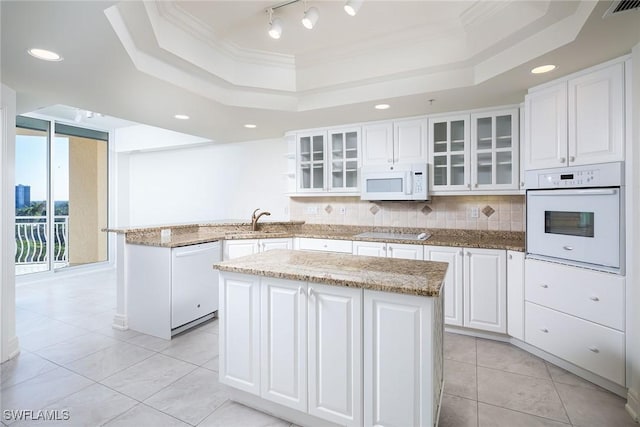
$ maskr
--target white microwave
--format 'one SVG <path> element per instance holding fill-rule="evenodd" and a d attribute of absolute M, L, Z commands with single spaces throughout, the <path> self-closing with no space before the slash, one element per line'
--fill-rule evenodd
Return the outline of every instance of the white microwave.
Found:
<path fill-rule="evenodd" d="M 392 200 L 403 201 L 421 201 L 428 200 L 427 163 L 421 163 L 417 164 L 370 165 L 361 167 L 361 200 L 381 201 Z"/>

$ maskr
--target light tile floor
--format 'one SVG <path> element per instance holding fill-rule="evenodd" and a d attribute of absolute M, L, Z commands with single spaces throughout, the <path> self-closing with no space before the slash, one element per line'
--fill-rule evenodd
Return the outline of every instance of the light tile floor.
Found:
<path fill-rule="evenodd" d="M 230 401 L 225 387 L 218 382 L 218 322 L 214 320 L 168 341 L 131 331 L 118 331 L 111 328 L 115 302 L 115 274 L 103 272 L 19 286 L 16 290 L 17 330 L 23 350 L 18 357 L 0 365 L 0 395 L 3 425 L 20 426 L 36 425 L 91 426 L 222 426 L 227 427 L 292 426 L 286 422 Z M 445 334 L 445 392 L 440 420 L 440 427 L 493 426 L 579 426 L 584 427 L 637 426 L 625 412 L 623 399 L 511 345 L 454 334 Z M 70 421 L 36 422 L 9 420 L 3 410 L 69 410 Z"/>

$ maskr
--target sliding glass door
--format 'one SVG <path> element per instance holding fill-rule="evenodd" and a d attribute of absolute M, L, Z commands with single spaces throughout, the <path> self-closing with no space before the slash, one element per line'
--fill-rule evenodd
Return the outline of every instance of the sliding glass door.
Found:
<path fill-rule="evenodd" d="M 16 145 L 16 253 L 15 258 L 17 275 L 51 270 L 99 262 L 107 261 L 107 234 L 101 231 L 107 224 L 107 169 L 107 133 L 26 117 L 19 116 L 17 120 Z"/>

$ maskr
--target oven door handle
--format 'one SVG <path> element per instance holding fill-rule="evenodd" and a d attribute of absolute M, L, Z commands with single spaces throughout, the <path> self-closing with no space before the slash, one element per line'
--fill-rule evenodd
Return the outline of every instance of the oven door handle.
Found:
<path fill-rule="evenodd" d="M 618 189 L 612 188 L 607 188 L 605 189 L 582 189 L 560 190 L 532 190 L 528 191 L 527 196 L 555 196 L 578 195 L 614 195 L 618 193 Z"/>

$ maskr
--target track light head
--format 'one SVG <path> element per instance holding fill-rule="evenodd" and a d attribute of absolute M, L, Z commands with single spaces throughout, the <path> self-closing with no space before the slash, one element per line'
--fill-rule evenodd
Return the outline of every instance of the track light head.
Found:
<path fill-rule="evenodd" d="M 270 36 L 274 39 L 278 39 L 281 37 L 282 31 L 282 22 L 279 18 L 275 18 L 270 24 L 270 27 L 268 32 Z"/>
<path fill-rule="evenodd" d="M 305 12 L 302 21 L 303 26 L 308 29 L 313 29 L 319 18 L 319 13 L 317 8 L 315 7 L 311 7 Z"/>
<path fill-rule="evenodd" d="M 344 6 L 344 9 L 347 14 L 351 16 L 355 16 L 358 12 L 362 4 L 362 0 L 347 0 Z"/>

